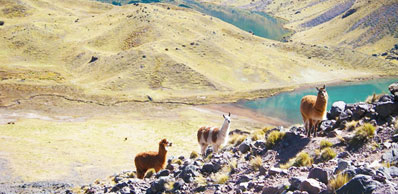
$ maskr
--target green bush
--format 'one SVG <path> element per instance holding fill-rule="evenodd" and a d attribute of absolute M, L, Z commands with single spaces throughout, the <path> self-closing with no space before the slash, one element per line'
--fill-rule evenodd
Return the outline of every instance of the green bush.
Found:
<path fill-rule="evenodd" d="M 320 148 L 321 150 L 325 148 L 332 147 L 333 145 L 334 144 L 327 140 L 321 140 L 320 144 Z"/>
<path fill-rule="evenodd" d="M 341 173 L 339 174 L 338 174 L 336 178 L 330 180 L 329 182 L 329 186 L 333 192 L 334 191 L 335 191 L 341 187 L 348 182 L 349 182 L 350 178 L 347 174 L 343 174 Z"/>
<path fill-rule="evenodd" d="M 336 157 L 336 155 L 337 155 L 335 151 L 329 147 L 325 148 L 324 148 L 321 153 L 321 160 L 323 161 L 327 161 L 332 159 Z"/>
<path fill-rule="evenodd" d="M 277 143 L 281 140 L 282 140 L 285 135 L 285 133 L 284 132 L 276 131 L 272 131 L 272 132 L 268 134 L 266 142 L 266 146 L 269 148 L 271 148 Z"/>
<path fill-rule="evenodd" d="M 351 145 L 355 145 L 364 143 L 370 140 L 374 137 L 375 133 L 376 127 L 371 124 L 367 123 L 362 126 L 358 127 L 355 132 L 355 134 L 350 143 Z"/>

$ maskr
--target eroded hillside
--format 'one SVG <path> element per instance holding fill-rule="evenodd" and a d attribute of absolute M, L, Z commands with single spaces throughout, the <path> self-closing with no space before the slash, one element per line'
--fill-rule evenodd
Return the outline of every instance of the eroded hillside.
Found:
<path fill-rule="evenodd" d="M 212 17 L 187 9 L 164 4 L 147 4 L 116 6 L 90 1 L 41 1 L 19 0 L 17 1 L 5 1 L 1 13 L 5 23 L 0 29 L 0 39 L 5 43 L 0 45 L 0 65 L 2 77 L 0 84 L 2 91 L 1 99 L 4 105 L 13 105 L 19 100 L 35 98 L 35 96 L 52 95 L 75 101 L 82 101 L 100 104 L 112 104 L 130 101 L 148 101 L 148 96 L 155 101 L 166 101 L 195 103 L 236 100 L 242 98 L 265 96 L 279 90 L 274 88 L 286 88 L 301 84 L 373 75 L 394 74 L 396 67 L 389 62 L 351 51 L 333 47 L 315 47 L 309 44 L 297 43 L 282 43 L 257 37 Z"/>

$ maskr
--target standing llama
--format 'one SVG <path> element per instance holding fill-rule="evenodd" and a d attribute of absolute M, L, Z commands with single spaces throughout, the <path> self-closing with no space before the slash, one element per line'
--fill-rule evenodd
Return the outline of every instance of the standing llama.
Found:
<path fill-rule="evenodd" d="M 326 118 L 326 110 L 327 106 L 328 96 L 325 85 L 321 88 L 316 88 L 318 92 L 318 96 L 312 95 L 308 95 L 303 97 L 301 101 L 300 109 L 306 131 L 308 137 L 311 137 L 311 131 L 314 130 L 314 137 L 316 137 L 317 133 L 317 129 L 320 122 Z"/>
<path fill-rule="evenodd" d="M 166 161 L 167 150 L 167 146 L 171 146 L 173 144 L 165 139 L 162 139 L 159 143 L 159 151 L 157 152 L 148 151 L 150 152 L 142 152 L 136 155 L 135 160 L 135 164 L 137 171 L 137 177 L 141 179 L 143 178 L 145 174 L 148 169 L 154 168 L 156 172 L 157 172 L 162 169 L 163 169 Z"/>
<path fill-rule="evenodd" d="M 228 137 L 231 120 L 230 115 L 231 117 L 231 113 L 229 113 L 228 116 L 223 115 L 224 119 L 224 122 L 221 128 L 212 127 L 206 127 L 204 126 L 199 129 L 197 133 L 198 143 L 200 144 L 201 148 L 201 152 L 204 157 L 206 149 L 208 145 L 212 145 L 213 149 L 214 152 L 218 152 L 218 150 L 221 145 L 226 145 L 224 144 L 228 141 Z"/>

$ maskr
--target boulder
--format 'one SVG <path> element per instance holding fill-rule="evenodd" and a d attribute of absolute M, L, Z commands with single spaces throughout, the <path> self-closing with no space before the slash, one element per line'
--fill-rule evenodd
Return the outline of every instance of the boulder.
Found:
<path fill-rule="evenodd" d="M 391 84 L 391 86 L 390 84 L 388 88 L 392 95 L 397 96 L 398 96 L 398 82 L 394 83 Z"/>
<path fill-rule="evenodd" d="M 373 180 L 371 176 L 363 175 L 357 175 L 353 178 L 347 183 L 337 190 L 336 191 L 337 194 L 348 194 L 346 193 L 355 194 L 370 194 L 381 184 L 376 181 Z"/>
<path fill-rule="evenodd" d="M 242 175 L 238 178 L 237 183 L 239 184 L 244 182 L 248 182 L 252 180 L 251 179 L 249 176 L 245 175 Z"/>
<path fill-rule="evenodd" d="M 310 194 L 319 194 L 321 191 L 326 190 L 326 185 L 314 179 L 310 178 L 309 179 L 305 179 L 300 185 L 300 190 L 302 191 L 306 191 Z"/>
<path fill-rule="evenodd" d="M 340 116 L 341 113 L 345 111 L 345 109 L 346 103 L 342 101 L 337 101 L 333 103 L 331 108 L 330 111 L 330 118 L 327 119 L 334 119 Z"/>
<path fill-rule="evenodd" d="M 308 178 L 311 178 L 316 179 L 325 184 L 328 184 L 328 172 L 326 170 L 316 167 L 317 168 L 312 168 L 309 173 Z"/>
<path fill-rule="evenodd" d="M 154 193 L 160 193 L 165 191 L 165 185 L 167 182 L 167 181 L 166 177 L 162 177 L 152 182 L 150 188 L 148 189 Z"/>
<path fill-rule="evenodd" d="M 335 173 L 341 172 L 348 168 L 350 165 L 348 162 L 349 161 L 343 160 L 338 160 L 338 164 L 336 168 L 335 169 L 334 173 L 337 174 Z"/>
<path fill-rule="evenodd" d="M 186 165 L 183 169 L 179 174 L 178 176 L 183 179 L 186 183 L 188 183 L 192 182 L 194 178 L 192 177 L 195 177 L 199 175 L 199 173 L 197 171 L 197 167 L 193 165 Z"/>
<path fill-rule="evenodd" d="M 398 161 L 398 148 L 392 148 L 382 155 L 382 160 L 388 163 L 397 163 Z"/>
<path fill-rule="evenodd" d="M 211 163 L 205 163 L 202 167 L 201 172 L 204 173 L 211 173 L 215 171 L 214 165 Z"/>
<path fill-rule="evenodd" d="M 282 175 L 286 175 L 288 174 L 287 170 L 285 170 L 278 168 L 271 168 L 268 170 L 268 174 L 272 176 L 272 175 L 276 175 L 278 174 Z"/>
<path fill-rule="evenodd" d="M 160 171 L 154 176 L 157 178 L 165 176 L 168 176 L 170 174 L 170 170 L 166 169 L 164 169 Z"/>
<path fill-rule="evenodd" d="M 395 113 L 395 114 L 398 113 L 398 103 L 395 103 L 390 101 L 388 102 L 377 102 L 375 108 L 376 112 L 382 117 L 387 117 Z"/>
<path fill-rule="evenodd" d="M 292 190 L 296 190 L 300 189 L 300 186 L 302 182 L 307 178 L 304 177 L 293 177 L 289 179 L 290 187 L 289 189 Z"/>
<path fill-rule="evenodd" d="M 239 145 L 239 148 L 238 148 L 241 153 L 248 153 L 246 152 L 250 151 L 250 142 L 246 140 L 249 140 L 247 139 L 244 141 Z"/>

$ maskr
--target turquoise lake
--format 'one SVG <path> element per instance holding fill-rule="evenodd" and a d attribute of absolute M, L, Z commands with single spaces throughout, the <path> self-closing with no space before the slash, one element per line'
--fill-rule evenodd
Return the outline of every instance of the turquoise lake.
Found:
<path fill-rule="evenodd" d="M 282 93 L 268 98 L 263 98 L 251 101 L 241 101 L 235 104 L 241 107 L 247 108 L 267 116 L 276 117 L 293 124 L 298 123 L 302 123 L 302 120 L 299 107 L 300 105 L 301 98 L 306 95 L 318 95 L 314 86 L 313 88 L 309 88 L 295 91 Z M 328 106 L 328 111 L 334 101 L 343 101 L 347 103 L 353 103 L 361 101 L 365 101 L 367 97 L 374 94 L 389 93 L 388 86 L 392 83 L 398 81 L 398 79 L 378 79 L 362 82 L 353 82 L 332 86 L 326 86 L 329 97 Z"/>
<path fill-rule="evenodd" d="M 121 5 L 136 3 L 156 3 L 160 2 L 164 3 L 168 3 L 182 7 L 193 9 L 199 12 L 218 18 L 223 21 L 231 24 L 243 30 L 248 32 L 252 32 L 254 35 L 269 39 L 277 40 L 281 40 L 285 36 L 291 34 L 290 30 L 283 28 L 283 21 L 272 17 L 264 13 L 255 12 L 251 11 L 238 9 L 226 6 L 221 6 L 205 3 L 200 3 L 196 1 L 192 0 L 96 0 L 98 1 L 111 4 L 120 6 Z"/>

